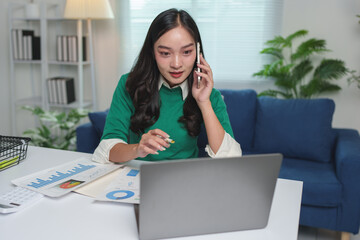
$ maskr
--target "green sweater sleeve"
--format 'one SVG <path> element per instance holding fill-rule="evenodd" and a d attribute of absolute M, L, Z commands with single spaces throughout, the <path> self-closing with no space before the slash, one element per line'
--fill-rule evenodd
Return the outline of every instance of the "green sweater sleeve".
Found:
<path fill-rule="evenodd" d="M 226 107 L 226 105 L 221 94 L 219 90 L 215 89 L 214 88 L 210 96 L 211 103 L 215 113 L 219 121 L 224 129 L 230 136 L 234 138 L 233 131 L 230 122 Z"/>
<path fill-rule="evenodd" d="M 106 121 L 103 134 L 102 139 L 106 139 L 117 138 L 122 140 L 128 142 L 129 133 L 130 129 L 130 119 L 134 111 L 134 107 L 131 99 L 129 94 L 126 90 L 125 86 L 128 74 L 124 74 L 120 79 L 114 93 L 112 101 Z"/>

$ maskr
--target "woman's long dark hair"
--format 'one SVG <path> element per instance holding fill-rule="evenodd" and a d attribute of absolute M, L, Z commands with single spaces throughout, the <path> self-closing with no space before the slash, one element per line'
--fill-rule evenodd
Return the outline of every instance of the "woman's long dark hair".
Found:
<path fill-rule="evenodd" d="M 154 47 L 155 42 L 165 33 L 174 28 L 181 26 L 187 30 L 196 42 L 200 42 L 202 47 L 202 44 L 199 31 L 195 22 L 192 18 L 186 11 L 174 9 L 169 9 L 159 14 L 152 23 L 149 29 L 142 48 L 135 64 L 129 74 L 126 84 L 126 88 L 132 99 L 135 111 L 131 118 L 131 122 L 130 129 L 135 133 L 139 135 L 147 128 L 151 126 L 158 120 L 160 112 L 160 103 L 158 85 L 160 74 L 155 60 Z M 193 70 L 188 77 L 188 81 L 189 93 L 185 101 L 183 108 L 184 115 L 179 118 L 179 122 L 183 123 L 190 136 L 197 136 L 200 132 L 200 127 L 202 120 L 202 116 L 199 108 L 192 94 L 193 74 Z M 194 63 L 195 70 L 196 63 Z"/>

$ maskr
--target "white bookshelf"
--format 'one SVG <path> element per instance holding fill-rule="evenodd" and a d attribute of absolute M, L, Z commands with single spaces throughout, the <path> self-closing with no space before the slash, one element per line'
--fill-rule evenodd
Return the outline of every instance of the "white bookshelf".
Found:
<path fill-rule="evenodd" d="M 15 3 L 10 3 L 8 12 L 10 65 L 10 82 L 12 134 L 19 135 L 18 129 L 17 116 L 19 113 L 19 108 L 24 105 L 39 106 L 46 110 L 55 108 L 62 111 L 66 111 L 75 108 L 90 108 L 96 111 L 96 104 L 95 81 L 91 26 L 91 22 L 87 21 L 87 28 L 83 30 L 82 25 L 83 20 L 76 20 L 64 19 L 61 6 L 42 2 L 39 4 L 40 10 L 40 18 L 26 18 L 25 13 L 25 4 Z M 40 47 L 41 51 L 41 60 L 24 60 L 14 59 L 13 50 L 12 29 L 29 29 L 37 31 L 41 41 Z M 64 68 L 69 69 L 67 77 L 73 77 L 75 81 L 75 90 L 76 101 L 69 104 L 49 104 L 46 80 L 50 78 L 59 75 L 60 70 L 53 68 Z M 62 35 L 67 35 L 69 29 L 66 29 L 69 24 L 76 30 L 71 32 L 72 35 L 76 35 L 78 39 L 82 39 L 82 36 L 87 36 L 89 52 L 87 57 L 87 61 L 83 61 L 82 54 L 82 41 L 77 41 L 78 53 L 78 62 L 73 62 L 57 61 L 55 56 L 56 54 L 56 37 L 51 28 L 56 28 L 55 34 Z M 26 81 L 31 83 L 26 97 L 20 96 L 19 84 Z M 19 68 L 21 72 L 29 71 L 29 74 L 25 73 L 28 79 L 21 78 L 16 74 Z M 40 80 L 33 76 L 34 71 L 40 73 Z M 89 93 L 85 99 L 84 89 L 86 86 Z M 88 73 L 85 77 L 83 73 Z M 23 88 L 20 92 L 24 92 Z"/>

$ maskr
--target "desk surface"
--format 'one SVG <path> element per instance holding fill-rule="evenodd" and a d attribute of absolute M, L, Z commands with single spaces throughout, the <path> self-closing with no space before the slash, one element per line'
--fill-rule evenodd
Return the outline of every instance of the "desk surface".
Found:
<path fill-rule="evenodd" d="M 95 201 L 88 197 L 73 192 L 61 198 L 50 198 L 46 197 L 35 205 L 16 213 L 4 215 L 0 213 L 0 231 L 1 239 L 11 240 L 26 239 L 57 239 L 61 240 L 86 239 L 90 240 L 107 239 L 138 239 L 137 226 L 133 206 L 130 204 Z M 177 239 L 267 239 L 286 240 L 297 239 L 302 190 L 302 182 L 278 179 L 268 225 L 265 229 L 217 234 L 205 235 Z M 70 161 L 74 160 L 80 157 L 90 157 L 90 154 L 34 147 L 29 147 L 27 158 L 17 166 L 8 169 L 0 173 L 0 195 L 14 187 L 11 183 L 13 179 Z"/>

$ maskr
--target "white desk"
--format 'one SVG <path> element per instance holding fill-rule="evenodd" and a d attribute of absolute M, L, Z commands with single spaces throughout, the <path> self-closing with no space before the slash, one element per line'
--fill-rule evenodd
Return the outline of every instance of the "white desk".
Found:
<path fill-rule="evenodd" d="M 70 240 L 77 239 L 97 240 L 102 239 L 122 239 L 127 240 L 138 239 L 137 226 L 133 206 L 128 204 L 105 202 L 98 202 L 88 197 L 74 193 L 71 193 L 61 198 L 44 198 L 35 205 L 16 213 L 4 215 L 0 213 L 0 238 L 6 240 L 34 239 L 39 240 L 48 239 Z M 302 182 L 279 179 L 276 188 L 268 226 L 264 229 L 247 231 L 205 235 L 177 239 L 237 239 L 244 239 L 248 240 L 259 239 L 293 240 L 297 239 L 299 218 L 302 190 Z M 37 171 L 51 167 L 82 157 L 91 156 L 88 154 L 35 147 L 29 147 L 27 158 L 17 166 L 8 169 L 0 173 L 0 195 L 12 188 L 11 180 Z"/>

